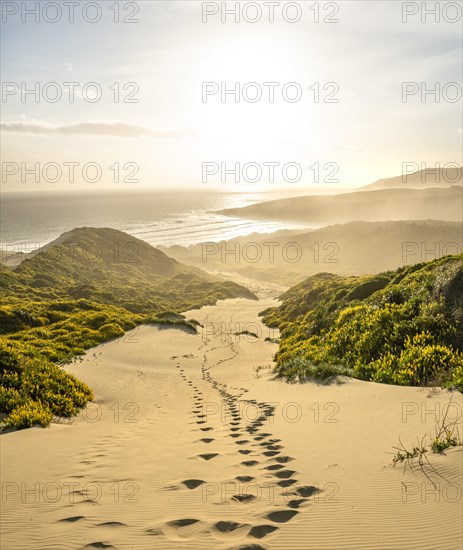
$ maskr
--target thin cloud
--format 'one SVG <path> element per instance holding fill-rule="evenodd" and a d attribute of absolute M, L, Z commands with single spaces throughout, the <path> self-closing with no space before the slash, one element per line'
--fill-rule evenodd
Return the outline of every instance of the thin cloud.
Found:
<path fill-rule="evenodd" d="M 119 122 L 107 122 L 97 121 L 79 122 L 71 124 L 54 126 L 39 122 L 26 122 L 19 121 L 15 122 L 1 123 L 0 127 L 2 131 L 27 134 L 52 135 L 75 135 L 98 136 L 109 136 L 127 138 L 133 138 L 146 137 L 158 139 L 167 138 L 187 138 L 196 137 L 197 133 L 190 129 L 154 129 L 146 127 Z"/>

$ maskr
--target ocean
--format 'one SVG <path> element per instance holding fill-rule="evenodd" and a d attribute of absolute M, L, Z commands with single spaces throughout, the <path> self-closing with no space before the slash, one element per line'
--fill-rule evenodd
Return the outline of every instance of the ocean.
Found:
<path fill-rule="evenodd" d="M 223 193 L 179 191 L 169 192 L 160 191 L 116 192 L 58 193 L 46 192 L 33 194 L 19 193 L 4 193 L 1 199 L 1 247 L 10 250 L 28 252 L 53 240 L 65 232 L 78 227 L 111 227 L 125 232 L 154 245 L 188 245 L 206 241 L 217 241 L 250 234 L 254 232 L 269 233 L 285 228 L 296 229 L 302 226 L 272 221 L 256 221 L 227 217 L 215 212 L 220 209 L 244 206 L 258 202 L 292 196 L 293 193 L 282 192 L 260 193 Z"/>

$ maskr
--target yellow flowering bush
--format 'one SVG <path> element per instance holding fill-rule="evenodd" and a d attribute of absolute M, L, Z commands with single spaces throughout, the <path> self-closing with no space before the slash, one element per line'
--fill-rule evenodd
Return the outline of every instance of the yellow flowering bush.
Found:
<path fill-rule="evenodd" d="M 10 349 L 0 349 L 0 411 L 10 414 L 6 420 L 6 426 L 22 428 L 29 426 L 34 419 L 41 425 L 46 425 L 54 415 L 68 417 L 76 414 L 78 410 L 86 405 L 93 397 L 91 390 L 83 383 L 60 367 L 43 359 L 28 359 L 23 356 L 18 356 Z"/>
<path fill-rule="evenodd" d="M 344 277 L 327 274 L 316 275 L 290 289 L 282 297 L 282 306 L 264 311 L 264 321 L 272 326 L 284 327 L 279 350 L 276 356 L 278 373 L 283 376 L 302 377 L 305 369 L 312 372 L 314 366 L 321 365 L 346 368 L 358 378 L 380 382 L 409 385 L 440 384 L 450 385 L 463 391 L 462 357 L 463 345 L 463 255 L 448 257 L 372 277 Z"/>
<path fill-rule="evenodd" d="M 24 404 L 20 405 L 14 409 L 5 421 L 6 426 L 20 429 L 29 428 L 38 425 L 45 427 L 49 425 L 52 419 L 52 413 L 43 405 L 39 402 L 35 402 L 30 400 Z"/>

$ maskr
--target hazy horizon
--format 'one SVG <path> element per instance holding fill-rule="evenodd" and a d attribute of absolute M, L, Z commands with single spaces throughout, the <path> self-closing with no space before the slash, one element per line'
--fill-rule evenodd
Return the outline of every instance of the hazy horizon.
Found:
<path fill-rule="evenodd" d="M 222 24 L 220 14 L 205 15 L 205 3 L 191 1 L 125 3 L 118 17 L 129 21 L 114 23 L 115 12 L 105 2 L 97 25 L 86 22 L 77 9 L 73 24 L 62 18 L 54 24 L 34 24 L 33 16 L 7 15 L 2 27 L 2 156 L 5 163 L 26 163 L 28 170 L 36 164 L 57 163 L 64 172 L 56 183 L 53 168 L 36 183 L 30 174 L 21 182 L 22 171 L 1 178 L 3 191 L 63 188 L 113 188 L 117 161 L 121 186 L 135 189 L 139 187 L 202 188 L 204 163 L 234 165 L 278 163 L 273 180 L 265 169 L 256 183 L 227 176 L 224 183 L 217 174 L 208 177 L 206 188 L 237 192 L 251 188 L 261 191 L 292 185 L 297 188 L 355 187 L 401 174 L 404 161 L 430 167 L 438 163 L 461 163 L 461 139 L 460 101 L 453 101 L 454 87 L 422 101 L 421 90 L 408 95 L 405 103 L 402 96 L 403 82 L 425 83 L 430 90 L 437 83 L 461 83 L 461 46 L 459 25 L 441 17 L 439 24 L 430 18 L 423 24 L 419 15 L 404 17 L 401 2 L 317 2 L 319 13 L 302 2 L 301 19 L 293 24 L 284 20 L 281 9 L 275 9 L 273 24 L 263 16 L 257 23 L 235 22 L 230 17 Z M 220 99 L 220 94 L 238 83 L 240 92 L 249 83 L 258 83 L 258 88 L 249 87 L 246 97 Z M 284 177 L 281 167 L 296 162 L 303 174 L 293 185 Z M 81 168 L 88 163 L 98 163 L 102 173 L 82 178 Z M 62 165 L 69 162 L 78 163 L 73 184 Z M 267 83 L 275 84 L 273 103 Z M 300 88 L 302 95 L 298 101 L 290 102 Z M 251 98 L 260 91 L 263 97 L 256 103 Z M 30 10 L 34 2 L 21 2 Z"/>

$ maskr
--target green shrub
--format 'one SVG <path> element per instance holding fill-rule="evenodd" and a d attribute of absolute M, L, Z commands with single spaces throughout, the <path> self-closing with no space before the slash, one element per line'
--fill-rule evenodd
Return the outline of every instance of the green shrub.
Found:
<path fill-rule="evenodd" d="M 453 430 L 448 428 L 444 428 L 443 432 L 439 434 L 432 440 L 431 445 L 431 450 L 435 453 L 441 454 L 445 450 L 449 448 L 462 445 L 462 443 L 458 437 Z"/>
<path fill-rule="evenodd" d="M 455 388 L 459 390 L 459 391 L 463 393 L 463 366 L 459 365 L 451 371 L 451 376 L 449 380 L 447 381 L 446 386 L 451 388 Z"/>
<path fill-rule="evenodd" d="M 281 334 L 280 348 L 276 356 L 277 372 L 290 378 L 303 376 L 320 368 L 320 378 L 328 366 L 338 369 L 340 364 L 357 378 L 379 382 L 407 385 L 425 385 L 436 383 L 463 389 L 463 285 L 463 255 L 449 257 L 375 276 L 347 277 L 325 274 L 318 274 L 291 288 L 281 296 L 282 306 L 264 311 L 264 322 L 270 326 L 278 326 Z"/>
<path fill-rule="evenodd" d="M 31 416 L 26 405 L 40 403 L 40 410 L 48 412 L 46 416 L 41 415 L 41 422 L 45 422 L 45 419 L 54 415 L 68 417 L 74 415 L 94 397 L 91 390 L 84 384 L 58 366 L 43 359 L 34 359 L 16 358 L 15 354 L 7 350 L 1 350 L 0 355 L 0 411 L 10 415 L 5 422 L 9 426 L 22 424 L 14 420 L 10 422 L 9 418 L 20 410 L 22 417 L 27 418 Z"/>
<path fill-rule="evenodd" d="M 341 376 L 352 376 L 352 371 L 351 370 L 341 366 L 326 364 L 320 364 L 316 365 L 308 360 L 301 357 L 295 357 L 290 359 L 279 368 L 278 371 L 290 380 L 296 380 L 303 381 L 308 379 L 312 379 L 323 382 L 331 381 Z"/>
<path fill-rule="evenodd" d="M 124 333 L 124 331 L 119 324 L 115 323 L 108 323 L 100 327 L 99 331 L 98 331 L 103 341 L 113 339 L 122 336 Z"/>
<path fill-rule="evenodd" d="M 51 412 L 39 402 L 35 402 L 30 400 L 25 403 L 15 408 L 8 417 L 5 422 L 5 425 L 12 428 L 23 429 L 33 427 L 34 425 L 38 425 L 45 427 L 49 425 L 53 416 Z"/>
<path fill-rule="evenodd" d="M 25 400 L 21 393 L 17 389 L 13 387 L 8 387 L 0 386 L 0 410 L 4 413 L 10 413 L 17 407 L 24 404 Z"/>

